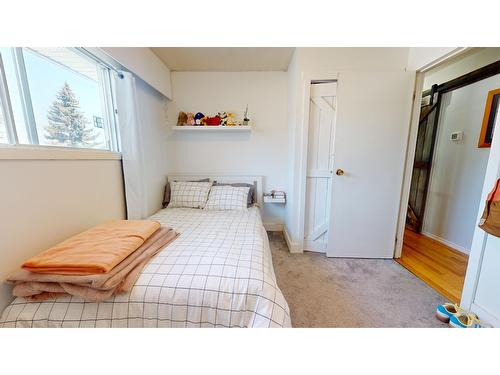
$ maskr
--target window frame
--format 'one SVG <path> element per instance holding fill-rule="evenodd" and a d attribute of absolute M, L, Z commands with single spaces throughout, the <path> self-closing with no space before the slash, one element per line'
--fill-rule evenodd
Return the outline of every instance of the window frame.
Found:
<path fill-rule="evenodd" d="M 1 54 L 0 55 L 0 109 L 2 112 L 5 124 L 8 144 L 18 144 L 18 140 L 17 133 L 14 123 L 14 118 L 7 83 L 3 62 Z"/>
<path fill-rule="evenodd" d="M 15 63 L 17 83 L 20 90 L 20 97 L 29 143 L 31 145 L 39 145 L 38 131 L 36 127 L 36 121 L 34 115 L 31 94 L 29 86 L 25 63 L 23 52 L 23 48 L 15 47 L 13 50 Z"/>
<path fill-rule="evenodd" d="M 16 73 L 16 78 L 20 91 L 21 103 L 29 144 L 20 144 L 18 137 L 2 57 L 0 53 L 0 90 L 1 108 L 6 126 L 8 144 L 0 144 L 0 159 L 87 159 L 109 159 L 113 160 L 121 158 L 116 113 L 116 104 L 112 73 L 115 69 L 83 48 L 73 47 L 67 47 L 83 57 L 95 61 L 98 72 L 98 87 L 103 118 L 105 137 L 105 149 L 48 145 L 39 144 L 38 135 L 26 70 L 22 47 L 12 47 Z"/>

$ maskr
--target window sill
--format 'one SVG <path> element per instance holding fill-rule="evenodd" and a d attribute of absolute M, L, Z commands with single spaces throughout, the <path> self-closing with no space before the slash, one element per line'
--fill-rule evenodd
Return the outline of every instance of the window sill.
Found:
<path fill-rule="evenodd" d="M 14 145 L 0 145 L 0 160 L 121 160 L 121 153 L 105 150 L 84 149 L 49 146 Z"/>

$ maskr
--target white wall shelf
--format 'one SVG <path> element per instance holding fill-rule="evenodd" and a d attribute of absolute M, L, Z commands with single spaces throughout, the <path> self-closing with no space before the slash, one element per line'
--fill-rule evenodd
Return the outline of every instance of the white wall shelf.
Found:
<path fill-rule="evenodd" d="M 284 198 L 275 198 L 264 196 L 264 203 L 273 203 L 284 204 L 286 203 L 286 199 Z"/>
<path fill-rule="evenodd" d="M 223 131 L 232 132 L 251 131 L 253 127 L 249 125 L 235 126 L 193 126 L 183 125 L 185 126 L 172 126 L 172 129 L 176 131 Z"/>
<path fill-rule="evenodd" d="M 264 194 L 263 197 L 264 204 L 265 203 L 272 203 L 285 204 L 286 202 L 286 196 L 273 196 L 268 194 Z"/>

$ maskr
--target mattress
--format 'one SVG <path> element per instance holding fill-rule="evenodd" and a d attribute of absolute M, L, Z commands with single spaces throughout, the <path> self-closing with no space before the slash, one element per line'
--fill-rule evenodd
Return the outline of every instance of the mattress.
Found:
<path fill-rule="evenodd" d="M 4 311 L 0 319 L 0 327 L 291 327 L 288 305 L 276 282 L 267 235 L 263 227 L 258 208 L 253 208 L 243 211 L 226 211 L 179 208 L 166 208 L 150 217 L 176 230 L 182 234 L 149 262 L 130 291 L 99 303 L 90 302 L 71 296 L 37 302 L 16 298 Z"/>

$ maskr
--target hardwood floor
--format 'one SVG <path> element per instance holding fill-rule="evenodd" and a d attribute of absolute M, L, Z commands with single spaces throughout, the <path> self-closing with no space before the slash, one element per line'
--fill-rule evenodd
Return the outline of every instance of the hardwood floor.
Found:
<path fill-rule="evenodd" d="M 441 294 L 453 302 L 459 303 L 461 296 L 468 260 L 468 256 L 435 240 L 407 229 L 404 236 L 402 255 L 396 261 L 406 268 Z"/>

